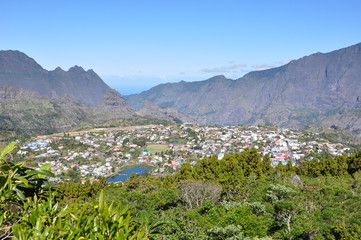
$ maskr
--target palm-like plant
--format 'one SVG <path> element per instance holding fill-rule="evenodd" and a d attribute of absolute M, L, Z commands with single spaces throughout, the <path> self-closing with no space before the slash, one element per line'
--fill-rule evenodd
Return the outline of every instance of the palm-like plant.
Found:
<path fill-rule="evenodd" d="M 53 174 L 49 171 L 50 165 L 44 165 L 38 171 L 25 166 L 25 162 L 17 163 L 8 160 L 8 157 L 16 147 L 16 143 L 12 143 L 0 150 L 0 227 L 1 225 L 0 234 L 0 239 L 6 238 L 11 235 L 10 227 L 15 223 L 19 221 L 19 216 L 23 209 L 23 205 L 27 198 L 31 198 L 35 196 L 41 197 L 47 195 L 46 191 L 47 189 L 44 185 L 47 181 L 46 176 L 53 176 Z"/>

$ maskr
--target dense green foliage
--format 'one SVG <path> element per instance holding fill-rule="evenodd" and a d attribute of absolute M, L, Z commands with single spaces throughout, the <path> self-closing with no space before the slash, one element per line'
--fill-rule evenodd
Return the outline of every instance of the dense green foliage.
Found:
<path fill-rule="evenodd" d="M 146 213 L 142 212 L 139 216 L 134 215 L 128 207 L 119 205 L 115 207 L 111 204 L 109 205 L 104 202 L 104 194 L 100 193 L 99 202 L 90 204 L 74 204 L 69 206 L 61 207 L 58 202 L 54 202 L 51 196 L 45 201 L 39 202 L 37 198 L 29 199 L 25 206 L 24 212 L 21 218 L 21 222 L 14 225 L 12 229 L 15 239 L 94 239 L 135 239 L 133 240 L 148 239 L 152 235 L 153 229 L 157 227 L 160 223 L 151 223 Z"/>
<path fill-rule="evenodd" d="M 9 145 L 0 151 L 0 226 L 1 224 L 0 235 L 1 239 L 11 235 L 11 226 L 18 221 L 24 210 L 24 204 L 27 200 L 34 197 L 41 198 L 45 198 L 50 190 L 48 186 L 44 185 L 46 182 L 45 176 L 52 176 L 52 173 L 49 171 L 50 165 L 43 165 L 40 169 L 36 171 L 25 166 L 24 163 L 14 163 L 6 158 L 15 147 L 15 143 Z"/>
<path fill-rule="evenodd" d="M 27 239 L 198 239 L 360 239 L 361 233 L 361 152 L 348 156 L 328 157 L 305 162 L 296 167 L 290 165 L 271 168 L 269 155 L 261 158 L 256 149 L 248 149 L 241 153 L 227 155 L 219 161 L 215 156 L 200 159 L 194 166 L 185 162 L 176 174 L 162 177 L 140 176 L 133 175 L 123 184 L 108 184 L 104 181 L 82 184 L 69 182 L 58 185 L 55 191 L 43 186 L 45 175 L 52 175 L 45 167 L 36 171 L 25 167 L 24 163 L 14 164 L 6 158 L 15 145 L 11 145 L 1 151 L 1 238 Z"/>
<path fill-rule="evenodd" d="M 134 209 L 146 211 L 150 213 L 155 220 L 167 222 L 160 228 L 163 235 L 159 235 L 157 239 L 358 239 L 361 234 L 361 208 L 359 204 L 361 197 L 361 152 L 348 156 L 340 156 L 335 158 L 317 159 L 304 163 L 297 167 L 290 165 L 270 168 L 270 159 L 267 155 L 262 159 L 255 149 L 249 149 L 241 153 L 227 155 L 220 161 L 214 156 L 205 158 L 199 161 L 193 167 L 188 163 L 183 164 L 180 170 L 172 176 L 167 176 L 162 179 L 150 177 L 138 177 L 134 176 L 122 185 L 114 185 L 105 188 L 106 197 L 120 204 L 131 203 Z"/>

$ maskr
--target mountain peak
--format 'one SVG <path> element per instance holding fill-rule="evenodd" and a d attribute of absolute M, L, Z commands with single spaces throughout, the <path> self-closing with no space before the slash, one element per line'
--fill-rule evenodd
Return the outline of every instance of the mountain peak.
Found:
<path fill-rule="evenodd" d="M 207 80 L 212 81 L 216 81 L 225 80 L 229 80 L 223 75 L 217 75 L 213 77 L 212 77 L 209 79 Z"/>
<path fill-rule="evenodd" d="M 20 70 L 27 73 L 31 73 L 35 71 L 45 71 L 36 61 L 25 54 L 19 51 L 15 50 L 6 50 L 4 51 L 0 51 L 0 73 L 14 73 Z"/>
<path fill-rule="evenodd" d="M 93 69 L 89 69 L 88 71 L 87 69 L 87 73 L 92 74 L 96 74 Z"/>
<path fill-rule="evenodd" d="M 54 71 L 59 72 L 66 72 L 60 67 L 56 67 L 58 68 L 54 69 Z"/>
<path fill-rule="evenodd" d="M 85 70 L 81 67 L 77 65 L 74 66 L 68 69 L 70 70 L 67 71 L 72 72 L 85 72 Z"/>
<path fill-rule="evenodd" d="M 225 79 L 227 78 L 223 75 L 217 75 L 211 78 L 212 79 L 223 79 L 221 78 Z"/>

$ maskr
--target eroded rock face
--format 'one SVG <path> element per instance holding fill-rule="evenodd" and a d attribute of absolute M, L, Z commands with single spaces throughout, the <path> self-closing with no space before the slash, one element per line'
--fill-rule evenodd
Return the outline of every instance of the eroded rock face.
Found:
<path fill-rule="evenodd" d="M 124 107 L 128 106 L 127 102 L 125 100 L 116 90 L 112 89 L 105 94 L 104 98 L 103 103 L 105 106 L 116 107 Z"/>
<path fill-rule="evenodd" d="M 176 109 L 181 113 L 190 116 L 199 123 L 208 124 L 230 125 L 239 124 L 266 124 L 287 127 L 300 128 L 307 125 L 328 125 L 332 119 L 338 117 L 338 126 L 355 130 L 361 129 L 360 121 L 348 121 L 352 119 L 356 119 L 360 114 L 361 76 L 361 43 L 350 47 L 327 53 L 318 53 L 298 59 L 280 67 L 262 71 L 251 72 L 236 80 L 231 80 L 220 75 L 204 81 L 194 82 L 183 82 L 162 84 L 142 93 L 131 95 L 126 97 L 129 104 L 135 109 L 140 109 L 145 101 L 149 101 L 161 107 L 168 107 Z M 340 118 L 342 114 L 348 115 Z"/>
<path fill-rule="evenodd" d="M 108 120 L 112 119 L 123 118 L 130 118 L 135 116 L 134 112 L 129 106 L 125 100 L 120 93 L 113 89 L 111 89 L 105 94 L 103 102 L 100 105 L 93 108 L 94 113 L 96 116 L 96 121 L 99 122 Z"/>

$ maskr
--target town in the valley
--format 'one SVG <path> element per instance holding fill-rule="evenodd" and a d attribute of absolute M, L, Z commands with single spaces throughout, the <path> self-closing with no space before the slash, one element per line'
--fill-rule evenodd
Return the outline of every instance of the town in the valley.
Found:
<path fill-rule="evenodd" d="M 107 177 L 115 174 L 127 167 L 140 165 L 154 168 L 150 174 L 159 175 L 175 172 L 185 162 L 189 162 L 193 165 L 200 159 L 206 156 L 217 155 L 219 159 L 223 159 L 224 155 L 243 151 L 247 148 L 256 148 L 262 156 L 269 154 L 274 167 L 280 164 L 285 165 L 289 164 L 296 165 L 301 161 L 306 161 L 323 154 L 329 154 L 333 156 L 349 153 L 351 149 L 346 145 L 338 143 L 332 143 L 320 137 L 319 133 L 300 131 L 264 126 L 230 126 L 226 127 L 204 126 L 190 124 L 168 126 L 152 125 L 113 129 L 96 129 L 88 131 L 39 136 L 33 138 L 20 146 L 16 154 L 19 158 L 30 160 L 27 162 L 35 168 L 47 163 L 51 165 L 51 169 L 55 176 L 49 180 L 60 182 L 66 180 L 84 181 L 87 179 L 95 181 L 102 177 Z"/>

